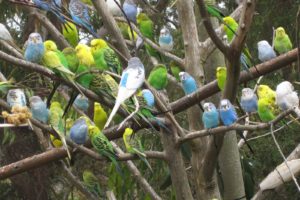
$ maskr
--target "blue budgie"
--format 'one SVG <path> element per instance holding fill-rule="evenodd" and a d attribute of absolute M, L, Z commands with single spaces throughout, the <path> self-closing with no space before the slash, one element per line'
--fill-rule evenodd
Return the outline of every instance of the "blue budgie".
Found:
<path fill-rule="evenodd" d="M 195 80 L 191 75 L 186 72 L 180 72 L 179 75 L 180 79 L 182 83 L 183 89 L 186 95 L 190 94 L 196 91 L 198 88 L 197 84 Z"/>
<path fill-rule="evenodd" d="M 202 117 L 202 121 L 206 130 L 207 129 L 213 128 L 218 126 L 220 122 L 219 121 L 219 113 L 214 104 L 210 102 L 205 102 L 203 106 L 204 110 Z"/>
<path fill-rule="evenodd" d="M 161 28 L 159 39 L 159 44 L 161 48 L 167 51 L 171 51 L 173 48 L 174 43 L 173 42 L 173 38 L 169 30 L 165 26 L 162 30 Z"/>
<path fill-rule="evenodd" d="M 258 100 L 257 96 L 251 88 L 243 88 L 242 90 L 242 94 L 240 102 L 242 109 L 247 113 L 249 113 L 256 112 L 258 108 L 258 103 L 257 105 Z"/>
<path fill-rule="evenodd" d="M 148 107 L 149 106 L 151 108 L 153 108 L 155 105 L 155 99 L 153 93 L 148 89 L 143 89 L 142 91 L 142 95 Z"/>
<path fill-rule="evenodd" d="M 109 125 L 113 117 L 116 113 L 122 103 L 126 100 L 133 96 L 136 91 L 141 87 L 144 82 L 145 78 L 145 71 L 144 66 L 140 59 L 137 57 L 133 57 L 129 59 L 127 69 L 123 70 L 120 82 L 119 84 L 118 93 L 114 107 L 104 127 L 105 128 Z M 126 119 L 122 122 L 126 121 Z"/>
<path fill-rule="evenodd" d="M 137 9 L 137 5 L 135 4 L 133 0 L 125 0 L 124 4 L 123 5 L 123 9 L 128 19 L 132 22 L 136 24 Z"/>
<path fill-rule="evenodd" d="M 32 116 L 35 119 L 40 121 L 44 123 L 46 123 L 48 122 L 49 114 L 49 110 L 48 110 L 45 102 L 38 96 L 31 96 L 29 100 Z"/>
<path fill-rule="evenodd" d="M 95 30 L 94 29 L 91 23 L 90 16 L 89 14 L 87 5 L 82 2 L 79 0 L 71 0 L 69 4 L 69 9 L 71 16 L 75 23 L 86 28 L 93 36 L 97 38 L 99 37 Z"/>
<path fill-rule="evenodd" d="M 70 130 L 70 136 L 71 140 L 75 142 L 76 144 L 81 145 L 85 144 L 85 143 L 88 139 L 88 125 L 90 125 L 90 120 L 86 117 L 82 116 L 75 121 Z"/>
<path fill-rule="evenodd" d="M 258 57 L 261 62 L 264 62 L 272 59 L 276 57 L 276 53 L 275 52 L 271 45 L 265 40 L 264 40 L 257 42 L 258 52 Z"/>
<path fill-rule="evenodd" d="M 80 94 L 76 97 L 76 98 L 74 102 L 74 105 L 81 110 L 85 112 L 87 112 L 89 107 L 89 99 L 86 97 Z"/>
<path fill-rule="evenodd" d="M 35 63 L 41 63 L 43 56 L 45 51 L 43 41 L 41 35 L 38 33 L 35 32 L 30 34 L 26 45 L 24 54 L 25 60 Z"/>
<path fill-rule="evenodd" d="M 220 113 L 220 117 L 222 121 L 225 126 L 229 126 L 236 122 L 238 118 L 236 111 L 234 107 L 228 99 L 222 99 L 220 103 L 219 111 Z"/>
<path fill-rule="evenodd" d="M 21 89 L 12 89 L 8 91 L 7 98 L 7 102 L 10 107 L 17 106 L 26 106 L 27 100 L 26 102 L 26 97 L 24 91 Z"/>
<path fill-rule="evenodd" d="M 33 3 L 39 8 L 46 11 L 53 13 L 59 20 L 62 24 L 66 23 L 66 20 L 62 14 L 60 6 L 61 6 L 61 0 L 33 0 Z"/>

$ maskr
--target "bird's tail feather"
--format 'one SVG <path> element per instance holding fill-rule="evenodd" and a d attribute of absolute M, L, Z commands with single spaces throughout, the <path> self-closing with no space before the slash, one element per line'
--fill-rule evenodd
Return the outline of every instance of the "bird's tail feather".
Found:
<path fill-rule="evenodd" d="M 152 168 L 150 164 L 147 160 L 146 157 L 146 155 L 140 151 L 134 148 L 134 150 L 137 155 L 146 165 L 150 170 L 152 172 L 153 172 Z"/>
<path fill-rule="evenodd" d="M 109 152 L 103 152 L 105 156 L 107 156 L 115 166 L 116 168 L 116 170 L 120 175 L 122 177 L 124 176 L 123 172 L 119 164 L 116 159 L 116 156 L 113 154 Z"/>
<path fill-rule="evenodd" d="M 121 104 L 119 104 L 121 103 L 117 101 L 116 100 L 115 105 L 111 113 L 110 114 L 110 115 L 104 127 L 104 130 L 107 126 L 108 128 L 108 126 L 112 120 L 114 116 L 118 110 Z"/>
<path fill-rule="evenodd" d="M 52 127 L 56 132 L 59 136 L 61 141 L 62 141 L 63 146 L 66 150 L 68 155 L 68 157 L 71 161 L 71 155 L 67 145 L 66 140 L 63 133 L 62 133 L 57 129 L 54 127 Z"/>

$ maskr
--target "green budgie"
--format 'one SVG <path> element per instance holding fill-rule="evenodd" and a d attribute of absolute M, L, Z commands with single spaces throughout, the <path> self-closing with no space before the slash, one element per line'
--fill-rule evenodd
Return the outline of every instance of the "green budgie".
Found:
<path fill-rule="evenodd" d="M 156 65 L 151 71 L 148 78 L 148 81 L 151 86 L 158 90 L 162 90 L 165 89 L 168 83 L 168 79 L 167 76 L 168 72 L 166 67 L 165 65 L 159 64 L 160 65 Z"/>
<path fill-rule="evenodd" d="M 291 50 L 292 50 L 292 44 L 289 37 L 286 33 L 284 28 L 282 27 L 278 27 L 275 32 L 274 47 L 274 48 L 279 54 L 283 54 Z"/>
<path fill-rule="evenodd" d="M 62 142 L 63 146 L 67 151 L 69 159 L 71 159 L 71 155 L 68 149 L 65 137 L 65 132 L 63 120 L 62 115 L 63 117 L 63 111 L 60 103 L 55 101 L 56 102 L 52 102 L 50 106 L 50 110 L 49 121 L 51 126 L 57 133 L 59 135 Z"/>
<path fill-rule="evenodd" d="M 83 175 L 82 174 L 84 184 L 88 190 L 90 192 L 95 195 L 95 196 L 100 197 L 101 193 L 101 190 L 100 185 L 98 179 L 92 172 L 93 171 L 88 170 L 84 170 Z"/>
<path fill-rule="evenodd" d="M 91 51 L 94 58 L 95 62 L 97 68 L 103 70 L 109 70 L 115 73 L 120 74 L 121 74 L 122 67 L 117 55 L 116 54 L 113 49 L 110 48 L 106 42 L 102 39 L 93 39 L 90 44 L 91 44 Z"/>
<path fill-rule="evenodd" d="M 149 163 L 146 158 L 146 156 L 143 152 L 143 149 L 141 147 L 141 143 L 131 136 L 133 136 L 133 130 L 130 128 L 126 128 L 124 133 L 123 134 L 123 139 L 127 152 L 130 153 L 138 155 L 139 158 L 145 163 L 148 168 L 152 171 L 152 169 Z"/>
<path fill-rule="evenodd" d="M 272 110 L 273 110 L 272 105 L 271 107 L 270 101 L 266 98 L 260 98 L 258 101 L 258 114 L 260 118 L 263 122 L 268 122 L 274 119 L 275 117 L 275 116 Z"/>
<path fill-rule="evenodd" d="M 226 80 L 227 74 L 227 68 L 225 67 L 217 67 L 216 72 L 217 83 L 220 90 L 223 91 L 225 87 Z"/>
<path fill-rule="evenodd" d="M 71 72 L 76 73 L 79 63 L 79 60 L 77 56 L 76 57 L 76 52 L 74 48 L 70 47 L 65 47 L 67 48 L 63 49 L 62 53 L 63 53 L 69 65 L 68 68 L 69 66 L 70 71 L 73 71 Z"/>

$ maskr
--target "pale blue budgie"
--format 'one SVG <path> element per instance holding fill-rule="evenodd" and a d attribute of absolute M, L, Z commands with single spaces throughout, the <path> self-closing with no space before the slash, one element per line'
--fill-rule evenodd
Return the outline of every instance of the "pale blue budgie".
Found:
<path fill-rule="evenodd" d="M 59 0 L 50 0 L 52 1 L 46 0 L 33 0 L 33 3 L 39 8 L 46 11 L 53 13 L 59 20 L 62 24 L 66 23 L 66 21 L 63 15 L 62 16 L 60 5 L 61 7 L 61 1 Z"/>
<path fill-rule="evenodd" d="M 17 105 L 20 106 L 26 106 L 27 100 L 26 102 L 26 97 L 24 91 L 21 89 L 12 89 L 8 91 L 7 98 L 7 102 L 10 107 L 17 106 Z"/>
<path fill-rule="evenodd" d="M 94 29 L 91 23 L 87 5 L 82 2 L 79 0 L 71 0 L 69 4 L 69 9 L 71 16 L 75 23 L 84 27 L 95 37 L 97 38 L 99 37 L 95 30 Z"/>
<path fill-rule="evenodd" d="M 236 111 L 234 107 L 228 99 L 222 99 L 220 103 L 219 111 L 220 113 L 220 117 L 222 121 L 225 126 L 229 126 L 236 122 L 238 118 Z"/>
<path fill-rule="evenodd" d="M 38 96 L 31 96 L 29 100 L 32 116 L 35 119 L 40 121 L 44 123 L 46 123 L 48 122 L 49 114 L 49 110 L 48 110 L 45 102 Z"/>
<path fill-rule="evenodd" d="M 194 78 L 186 72 L 180 72 L 179 75 L 180 79 L 182 83 L 183 89 L 186 95 L 190 94 L 196 91 L 198 87 L 196 82 Z"/>
<path fill-rule="evenodd" d="M 89 119 L 86 117 L 80 117 L 75 121 L 70 130 L 70 136 L 71 140 L 75 142 L 76 144 L 81 145 L 85 144 L 85 143 L 88 139 L 88 126 L 90 123 Z"/>
<path fill-rule="evenodd" d="M 242 109 L 247 113 L 249 113 L 256 112 L 258 108 L 258 103 L 257 105 L 258 100 L 257 96 L 251 88 L 243 88 L 242 90 L 242 94 L 240 102 Z"/>
<path fill-rule="evenodd" d="M 213 128 L 218 126 L 219 124 L 219 113 L 214 104 L 210 102 L 205 102 L 203 106 L 204 110 L 202 117 L 202 121 L 204 125 L 204 128 L 207 129 Z"/>
<path fill-rule="evenodd" d="M 145 78 L 145 71 L 144 66 L 140 59 L 137 57 L 133 57 L 129 59 L 127 69 L 123 70 L 120 82 L 119 84 L 118 93 L 114 107 L 104 127 L 105 128 L 109 125 L 113 117 L 116 113 L 122 103 L 133 95 L 137 90 L 137 89 L 141 87 L 144 82 Z"/>
<path fill-rule="evenodd" d="M 136 23 L 137 10 L 137 6 L 133 0 L 125 0 L 124 4 L 123 5 L 123 9 L 127 17 L 131 22 Z"/>
<path fill-rule="evenodd" d="M 291 83 L 287 81 L 284 81 L 277 85 L 276 90 L 276 102 L 278 106 L 279 106 L 281 110 L 287 110 L 293 108 L 295 113 L 300 117 L 299 100 L 299 96 L 298 98 L 297 92 L 294 91 L 294 87 Z"/>
<path fill-rule="evenodd" d="M 168 29 L 165 27 L 161 29 L 159 39 L 159 44 L 161 48 L 167 51 L 171 51 L 173 48 L 173 38 L 171 34 L 170 33 L 169 29 Z"/>
<path fill-rule="evenodd" d="M 74 102 L 74 105 L 81 110 L 85 112 L 87 112 L 89 107 L 89 99 L 86 97 L 80 94 L 76 97 L 76 98 Z"/>
<path fill-rule="evenodd" d="M 274 50 L 270 44 L 266 40 L 262 40 L 257 43 L 258 51 L 258 57 L 261 62 L 264 62 L 272 59 L 276 57 L 276 54 Z"/>
<path fill-rule="evenodd" d="M 35 63 L 39 63 L 41 62 L 45 51 L 43 41 L 41 35 L 38 33 L 35 32 L 30 34 L 28 39 L 27 41 L 26 48 L 24 54 L 25 60 Z"/>
<path fill-rule="evenodd" d="M 151 108 L 153 108 L 155 105 L 155 99 L 153 93 L 148 89 L 143 89 L 142 92 L 143 97 L 148 107 L 149 106 Z"/>

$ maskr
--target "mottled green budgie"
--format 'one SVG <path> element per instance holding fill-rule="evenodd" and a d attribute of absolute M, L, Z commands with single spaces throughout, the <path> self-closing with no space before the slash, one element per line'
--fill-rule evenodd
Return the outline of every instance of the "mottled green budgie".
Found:
<path fill-rule="evenodd" d="M 55 101 L 51 103 L 49 111 L 50 111 L 49 120 L 50 125 L 56 132 L 59 136 L 61 141 L 62 141 L 63 146 L 66 150 L 68 154 L 69 159 L 71 159 L 71 155 L 68 149 L 65 137 L 65 130 L 62 115 L 63 117 L 63 110 L 60 103 L 56 101 Z"/>
<path fill-rule="evenodd" d="M 262 98 L 258 100 L 258 114 L 260 118 L 263 122 L 268 122 L 274 119 L 275 117 L 274 112 L 273 114 L 273 109 L 270 103 L 267 98 Z"/>
<path fill-rule="evenodd" d="M 90 192 L 96 196 L 96 197 L 100 197 L 101 193 L 101 190 L 98 178 L 94 175 L 92 171 L 88 170 L 84 170 L 82 177 L 83 177 L 83 181 L 85 186 L 88 190 Z"/>
<path fill-rule="evenodd" d="M 152 171 L 151 165 L 149 163 L 146 158 L 146 154 L 143 151 L 142 146 L 140 141 L 133 137 L 133 129 L 129 128 L 126 128 L 123 134 L 123 139 L 127 152 L 130 153 L 138 155 L 139 158 L 145 163 L 148 168 Z"/>
<path fill-rule="evenodd" d="M 108 159 L 112 161 L 112 162 L 115 166 L 117 171 L 121 174 L 122 174 L 121 169 L 116 159 L 117 157 L 115 152 L 113 146 L 107 138 L 101 131 L 98 127 L 93 125 L 89 125 L 88 131 L 89 135 L 92 145 L 99 154 L 108 158 Z"/>
<path fill-rule="evenodd" d="M 275 32 L 274 47 L 274 48 L 279 54 L 283 54 L 291 50 L 292 50 L 292 44 L 289 37 L 286 33 L 284 28 L 282 27 L 278 27 Z"/>
<path fill-rule="evenodd" d="M 225 87 L 226 80 L 227 74 L 227 68 L 225 67 L 217 67 L 216 72 L 217 83 L 220 90 L 223 91 Z"/>
<path fill-rule="evenodd" d="M 69 66 L 70 71 L 73 71 L 71 72 L 76 73 L 79 63 L 79 60 L 77 56 L 76 57 L 76 52 L 74 48 L 70 47 L 65 47 L 67 48 L 63 49 L 62 53 L 63 53 L 69 65 L 68 68 Z"/>
<path fill-rule="evenodd" d="M 151 71 L 148 78 L 148 81 L 151 86 L 158 90 L 162 90 L 165 89 L 168 83 L 168 79 L 167 76 L 168 72 L 166 66 L 162 64 L 159 64 L 155 66 Z"/>
<path fill-rule="evenodd" d="M 101 39 L 93 39 L 90 44 L 91 44 L 91 51 L 94 58 L 95 62 L 97 68 L 103 70 L 109 70 L 115 73 L 120 74 L 122 69 L 121 64 L 117 55 L 114 51 L 114 50 L 110 48 L 105 40 Z"/>

